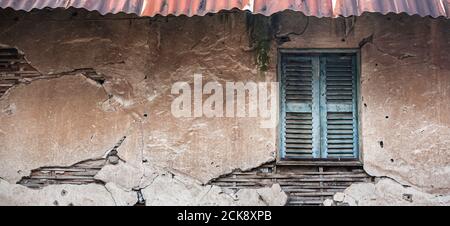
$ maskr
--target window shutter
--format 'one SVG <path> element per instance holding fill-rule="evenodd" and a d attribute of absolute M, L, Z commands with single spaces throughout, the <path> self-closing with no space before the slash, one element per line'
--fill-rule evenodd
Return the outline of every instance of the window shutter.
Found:
<path fill-rule="evenodd" d="M 358 134 L 357 130 L 356 85 L 356 56 L 347 54 L 330 54 L 321 58 L 321 110 L 321 142 L 322 158 L 332 158 L 336 159 L 347 158 L 357 158 L 358 142 L 357 136 Z"/>
<path fill-rule="evenodd" d="M 301 55 L 293 53 L 286 53 L 281 56 L 280 68 L 281 76 L 281 118 L 281 131 L 280 138 L 282 159 L 354 159 L 358 158 L 357 107 L 356 103 L 357 91 L 357 61 L 356 54 L 350 53 L 309 53 Z"/>
<path fill-rule="evenodd" d="M 281 154 L 282 159 L 318 158 L 320 154 L 320 119 L 313 113 L 319 111 L 319 63 L 319 57 L 301 57 L 294 55 L 283 55 L 281 62 L 281 68 L 282 72 L 281 79 L 281 105 L 282 109 L 281 120 L 281 144 L 282 150 Z"/>

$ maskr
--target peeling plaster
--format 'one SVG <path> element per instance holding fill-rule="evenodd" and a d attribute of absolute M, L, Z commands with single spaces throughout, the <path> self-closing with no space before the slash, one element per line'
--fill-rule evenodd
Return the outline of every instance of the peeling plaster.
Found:
<path fill-rule="evenodd" d="M 336 205 L 365 206 L 446 206 L 450 205 L 450 196 L 439 195 L 435 195 L 423 192 L 411 187 L 401 185 L 393 180 L 386 178 L 385 179 L 381 179 L 376 183 L 364 183 L 354 184 L 348 188 L 342 193 L 337 193 L 332 200 L 328 200 L 323 204 L 327 206 Z"/>
<path fill-rule="evenodd" d="M 83 159 L 95 158 L 104 154 L 106 150 L 111 150 L 111 144 L 116 143 L 132 122 L 131 118 L 125 114 L 115 113 L 105 113 L 97 105 L 108 97 L 102 88 L 93 84 L 88 78 L 78 74 L 78 76 L 64 76 L 59 78 L 44 80 L 36 80 L 29 84 L 21 84 L 13 88 L 8 94 L 7 98 L 3 98 L 0 102 L 1 109 L 7 106 L 16 105 L 16 111 L 14 115 L 0 114 L 1 129 L 4 133 L 0 147 L 0 159 L 9 159 L 2 164 L 5 168 L 1 171 L 1 176 L 12 183 L 29 174 L 30 170 L 47 165 L 70 165 Z M 94 119 L 94 121 L 87 121 L 87 119 Z M 117 124 L 118 120 L 123 123 Z"/>
<path fill-rule="evenodd" d="M 27 205 L 42 206 L 105 206 L 114 205 L 115 203 L 110 194 L 105 188 L 104 186 L 95 184 L 83 185 L 57 185 L 49 186 L 39 190 L 30 189 L 21 185 L 11 184 L 4 180 L 0 180 L 0 204 L 6 206 L 23 206 Z"/>
<path fill-rule="evenodd" d="M 12 88 L 0 100 L 0 158 L 3 162 L 0 176 L 11 183 L 29 174 L 29 170 L 48 165 L 69 165 L 82 160 L 102 156 L 125 135 L 126 139 L 117 148 L 121 161 L 116 165 L 106 165 L 97 176 L 106 183 L 107 191 L 117 205 L 133 203 L 139 191 L 151 205 L 164 199 L 147 200 L 155 180 L 160 184 L 173 183 L 194 199 L 198 198 L 196 194 L 217 188 L 201 186 L 214 179 L 237 169 L 247 170 L 275 160 L 277 130 L 260 129 L 255 122 L 260 119 L 221 118 L 217 119 L 174 119 L 170 112 L 170 85 L 177 81 L 190 81 L 194 73 L 203 73 L 207 80 L 230 81 L 276 81 L 276 60 L 270 61 L 267 72 L 259 74 L 252 50 L 249 46 L 244 13 L 230 14 L 230 21 L 221 21 L 220 16 L 187 18 L 179 17 L 166 21 L 162 19 L 124 21 L 106 20 L 86 24 L 82 20 L 65 23 L 48 20 L 42 12 L 23 15 L 23 12 L 6 12 L 0 16 L 7 18 L 19 14 L 29 18 L 12 26 L 5 20 L 0 20 L 0 28 L 8 29 L 8 34 L 0 33 L 0 42 L 23 50 L 29 61 L 43 76 Z M 389 16 L 389 22 L 385 16 L 370 14 L 359 17 L 348 31 L 345 19 L 309 18 L 304 30 L 277 46 L 274 40 L 269 53 L 270 59 L 276 59 L 277 47 L 290 48 L 362 48 L 361 99 L 361 137 L 364 166 L 368 173 L 381 178 L 389 177 L 423 192 L 448 194 L 450 186 L 448 143 L 450 139 L 449 97 L 448 36 L 448 20 L 399 15 Z M 298 24 L 305 24 L 305 16 L 292 12 L 282 12 L 278 34 L 288 34 L 298 29 Z M 99 84 L 81 75 L 63 75 L 81 68 L 91 68 L 106 78 L 104 84 Z M 173 173 L 179 177 L 186 176 L 196 183 L 181 184 L 172 178 L 162 177 L 151 167 L 157 167 Z M 54 17 L 67 16 L 71 12 L 55 10 Z M 99 17 L 94 11 L 83 16 Z M 183 190 L 185 186 L 195 187 L 194 191 Z"/>
<path fill-rule="evenodd" d="M 450 57 L 448 41 L 450 36 L 448 20 L 425 19 L 414 16 L 395 15 L 385 16 L 369 14 L 357 18 L 349 35 L 342 29 L 345 19 L 309 18 L 309 27 L 302 35 L 289 37 L 291 40 L 283 44 L 282 48 L 361 48 L 360 104 L 360 135 L 362 160 L 367 173 L 376 177 L 388 177 L 407 185 L 412 186 L 424 192 L 436 194 L 450 194 L 450 172 L 448 168 L 450 161 L 449 149 L 450 129 L 449 99 L 450 69 L 447 62 Z M 305 18 L 290 12 L 285 12 L 279 21 L 281 34 L 295 30 L 297 24 L 304 23 Z"/>

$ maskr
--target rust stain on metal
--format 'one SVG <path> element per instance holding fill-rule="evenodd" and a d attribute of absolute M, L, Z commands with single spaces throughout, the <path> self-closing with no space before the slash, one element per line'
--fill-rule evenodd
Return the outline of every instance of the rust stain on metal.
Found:
<path fill-rule="evenodd" d="M 225 10 L 237 9 L 242 10 L 246 10 L 256 14 L 270 15 L 281 11 L 288 10 L 299 11 L 309 16 L 324 17 L 332 17 L 360 15 L 365 12 L 376 12 L 384 14 L 391 13 L 406 13 L 412 15 L 439 17 L 450 18 L 450 0 L 0 0 L 0 8 L 12 8 L 16 10 L 22 10 L 29 11 L 33 9 L 54 8 L 83 8 L 92 11 L 97 11 L 103 14 L 124 12 L 125 13 L 132 13 L 139 16 L 172 15 L 200 16 Z"/>

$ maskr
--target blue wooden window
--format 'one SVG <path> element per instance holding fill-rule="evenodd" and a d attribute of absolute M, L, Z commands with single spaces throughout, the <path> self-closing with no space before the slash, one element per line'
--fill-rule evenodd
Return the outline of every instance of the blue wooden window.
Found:
<path fill-rule="evenodd" d="M 281 140 L 281 160 L 308 159 L 355 159 L 359 157 L 357 109 L 357 86 L 358 72 L 357 53 L 336 51 L 332 53 L 316 52 L 281 51 L 279 66 L 281 85 L 281 126 Z"/>

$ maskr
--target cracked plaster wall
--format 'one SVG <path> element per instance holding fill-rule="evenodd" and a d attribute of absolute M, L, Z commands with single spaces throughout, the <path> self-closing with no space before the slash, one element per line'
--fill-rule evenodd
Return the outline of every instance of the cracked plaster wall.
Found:
<path fill-rule="evenodd" d="M 76 82 L 64 81 L 74 79 L 49 80 L 23 87 L 24 92 L 34 92 L 41 86 L 48 94 L 53 93 L 55 98 L 12 90 L 4 102 L 12 103 L 20 99 L 34 103 L 37 107 L 21 108 L 29 114 L 48 116 L 43 120 L 35 121 L 34 117 L 6 116 L 1 120 L 22 121 L 22 126 L 15 125 L 13 129 L 26 132 L 12 137 L 7 134 L 18 133 L 2 127 L 2 139 L 11 144 L 32 135 L 36 143 L 17 146 L 23 154 L 40 153 L 25 163 L 26 167 L 12 167 L 23 172 L 17 175 L 13 172 L 1 176 L 12 182 L 38 165 L 57 164 L 71 164 L 79 160 L 101 156 L 107 146 L 92 146 L 81 151 L 89 154 L 81 156 L 72 152 L 77 145 L 87 145 L 86 139 L 97 133 L 102 144 L 113 144 L 122 136 L 128 136 L 119 150 L 120 156 L 130 164 L 139 166 L 143 160 L 165 167 L 169 167 L 189 175 L 204 183 L 211 179 L 238 168 L 252 168 L 275 158 L 275 129 L 259 129 L 258 119 L 233 118 L 174 118 L 170 111 L 171 102 L 175 97 L 169 94 L 172 84 L 178 81 L 193 82 L 193 73 L 202 73 L 206 80 L 230 81 L 251 80 L 257 81 L 267 79 L 258 75 L 251 54 L 240 49 L 248 43 L 243 14 L 208 17 L 143 19 L 130 20 L 121 18 L 130 15 L 116 15 L 109 19 L 99 21 L 100 15 L 78 10 L 74 12 L 56 10 L 50 14 L 38 12 L 27 14 L 11 12 L 2 14 L 1 26 L 9 30 L 0 34 L 1 43 L 16 47 L 25 52 L 30 63 L 43 74 L 64 72 L 79 68 L 92 68 L 107 78 L 102 87 L 80 85 Z M 35 134 L 44 134 L 39 123 L 52 125 L 51 131 L 55 133 L 41 140 Z M 67 86 L 78 86 L 82 96 L 65 90 Z M 72 145 L 65 149 L 60 148 L 60 137 L 70 139 L 67 143 Z M 94 133 L 68 119 L 78 120 L 86 126 L 96 127 Z M 11 153 L 9 145 L 2 149 L 2 156 Z M 96 90 L 100 95 L 88 94 L 90 89 Z M 68 127 L 62 123 L 71 123 L 74 127 Z M 80 112 L 71 112 L 71 106 Z M 63 105 L 56 99 L 66 100 Z M 55 157 L 58 152 L 64 156 Z M 69 136 L 75 134 L 84 137 Z"/>
<path fill-rule="evenodd" d="M 0 101 L 1 109 L 7 109 L 0 114 L 0 158 L 2 162 L 1 178 L 14 183 L 32 169 L 47 165 L 69 165 L 85 159 L 102 157 L 121 137 L 126 136 L 124 143 L 118 148 L 119 155 L 125 162 L 113 176 L 101 172 L 96 176 L 106 183 L 105 188 L 121 197 L 116 203 L 128 204 L 135 201 L 133 189 L 143 189 L 154 181 L 154 171 L 148 169 L 149 165 L 168 169 L 178 175 L 187 175 L 198 185 L 238 168 L 249 169 L 275 159 L 277 129 L 259 129 L 259 119 L 225 118 L 194 118 L 176 119 L 171 116 L 170 105 L 174 97 L 170 95 L 171 84 L 178 81 L 191 81 L 194 73 L 205 74 L 205 80 L 232 81 L 276 81 L 276 42 L 272 40 L 268 72 L 259 72 L 255 63 L 255 54 L 249 50 L 245 13 L 222 14 L 202 17 L 179 17 L 128 19 L 129 15 L 109 15 L 101 19 L 97 13 L 78 10 L 35 11 L 28 13 L 3 10 L 0 16 L 0 43 L 18 48 L 25 53 L 28 61 L 43 74 L 62 73 L 80 68 L 92 68 L 105 77 L 107 82 L 100 85 L 80 75 L 37 81 L 11 89 Z M 450 139 L 450 111 L 449 20 L 422 18 L 416 16 L 367 14 L 355 19 L 307 18 L 297 13 L 285 12 L 273 18 L 272 23 L 279 35 L 297 33 L 289 36 L 290 41 L 278 46 L 288 48 L 358 48 L 364 38 L 373 37 L 362 48 L 360 99 L 361 150 L 366 171 L 373 176 L 390 177 L 403 184 L 412 186 L 424 192 L 447 195 L 450 191 L 450 156 L 448 147 Z"/>
<path fill-rule="evenodd" d="M 446 206 L 450 205 L 450 195 L 429 194 L 412 187 L 404 186 L 393 180 L 388 178 L 383 178 L 375 183 L 364 183 L 354 184 L 341 193 L 336 193 L 333 198 L 333 200 L 329 199 L 324 202 L 325 206 L 341 205 L 358 206 L 394 206 L 392 205 L 401 206 Z"/>
<path fill-rule="evenodd" d="M 280 35 L 294 31 L 304 33 L 300 36 L 290 35 L 291 41 L 281 45 L 286 48 L 358 48 L 361 44 L 361 66 L 359 107 L 360 111 L 360 139 L 364 169 L 372 176 L 392 178 L 401 184 L 412 186 L 424 192 L 439 194 L 450 194 L 450 113 L 450 63 L 450 21 L 443 19 L 420 18 L 419 16 L 366 14 L 361 17 L 344 19 L 320 19 L 313 17 L 308 20 L 293 13 L 286 13 L 280 18 Z"/>

